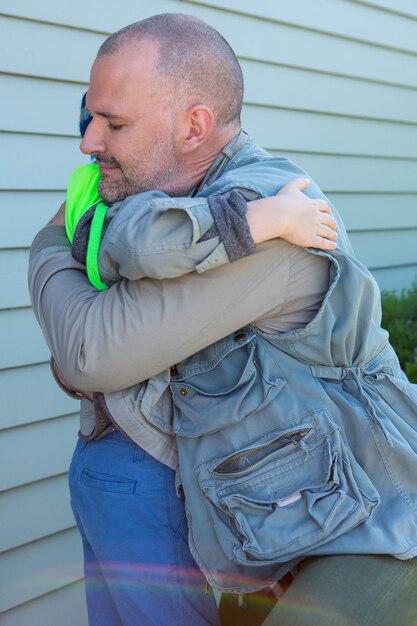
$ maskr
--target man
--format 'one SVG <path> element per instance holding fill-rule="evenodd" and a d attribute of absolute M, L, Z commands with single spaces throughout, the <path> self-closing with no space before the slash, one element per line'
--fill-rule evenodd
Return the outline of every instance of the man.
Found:
<path fill-rule="evenodd" d="M 175 449 L 170 430 L 171 407 L 166 392 L 169 383 L 166 368 L 173 365 L 173 391 L 177 417 L 187 421 L 194 410 L 196 420 L 204 418 L 198 405 L 187 405 L 189 395 L 180 362 L 203 349 L 194 359 L 194 373 L 203 372 L 210 388 L 212 377 L 204 349 L 224 337 L 228 352 L 213 348 L 215 370 L 225 354 L 234 356 L 229 345 L 256 341 L 253 335 L 233 332 L 250 323 L 258 331 L 260 351 L 265 350 L 266 334 L 278 345 L 277 334 L 304 326 L 316 318 L 332 277 L 332 290 L 339 278 L 332 273 L 337 262 L 326 256 L 312 255 L 283 241 L 260 247 L 253 255 L 233 265 L 225 265 L 201 276 L 195 273 L 173 280 L 122 281 L 99 295 L 87 282 L 81 265 L 73 260 L 61 230 L 48 228 L 39 235 L 33 246 L 31 264 L 31 292 L 35 309 L 52 352 L 69 383 L 79 389 L 95 389 L 96 415 L 108 411 L 124 434 L 113 431 L 97 441 L 80 442 L 72 464 L 71 479 L 75 513 L 84 543 L 91 624 L 193 624 L 216 623 L 215 608 L 209 595 L 202 597 L 192 591 L 192 583 L 201 588 L 201 580 L 187 551 L 183 506 L 174 496 Z M 105 201 L 113 204 L 129 195 L 156 188 L 175 196 L 214 194 L 237 188 L 259 196 L 269 195 L 301 172 L 285 160 L 274 161 L 240 135 L 241 75 L 231 49 L 210 28 L 193 18 L 167 15 L 154 17 L 122 30 L 105 42 L 93 67 L 87 104 L 93 116 L 81 148 L 97 157 L 102 177 L 100 192 Z M 405 571 L 413 573 L 412 566 L 400 570 L 391 557 L 389 576 L 382 582 L 378 560 L 372 610 L 380 592 Z M 377 504 L 378 496 L 370 487 L 359 518 L 347 507 L 352 523 L 361 523 Z M 313 426 L 309 417 L 307 426 L 298 430 L 300 454 L 309 454 Z M 201 204 L 194 224 L 203 236 L 211 225 Z M 332 587 L 323 560 L 319 560 L 324 582 L 317 591 L 317 598 Z M 416 524 L 411 514 L 404 541 L 409 546 Z M 91 403 L 83 399 L 83 415 L 95 422 Z M 303 500 L 297 491 L 291 499 L 281 498 L 281 508 Z M 230 385 L 224 397 L 233 413 L 239 404 L 233 402 Z M 231 371 L 230 358 L 222 375 L 227 388 Z M 340 226 L 341 248 L 349 253 L 349 245 Z M 190 588 L 176 589 L 175 580 L 184 585 L 189 574 Z M 191 472 L 182 477 L 192 491 Z M 153 496 L 155 491 L 163 495 L 164 507 Z M 398 552 L 395 536 L 388 551 Z M 365 616 L 363 602 L 358 613 L 362 624 Z M 172 583 L 163 595 L 156 587 Z M 147 384 L 116 391 L 152 378 Z M 249 407 L 258 408 L 249 393 Z M 300 374 L 305 378 L 307 370 L 300 365 Z M 416 543 L 406 554 L 413 557 Z M 91 584 L 95 574 L 99 590 Z M 377 331 L 381 343 L 387 339 Z M 362 486 L 369 486 L 362 474 Z M 347 258 L 343 251 L 338 263 Z M 274 188 L 273 171 L 278 178 Z M 324 372 L 317 370 L 317 381 Z M 334 523 L 330 532 L 336 537 Z"/>

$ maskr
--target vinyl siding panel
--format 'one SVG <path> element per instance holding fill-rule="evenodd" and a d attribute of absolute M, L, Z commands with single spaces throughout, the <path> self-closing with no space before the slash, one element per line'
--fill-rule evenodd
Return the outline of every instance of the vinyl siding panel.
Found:
<path fill-rule="evenodd" d="M 44 626 L 47 624 L 55 625 L 55 616 L 59 616 L 59 626 L 83 626 L 88 624 L 85 604 L 81 600 L 83 593 L 83 584 L 80 580 L 76 582 L 66 585 L 56 590 L 37 597 L 32 601 L 26 602 L 2 614 L 2 626 L 25 626 L 29 624 L 32 626 Z"/>
<path fill-rule="evenodd" d="M 350 232 L 363 230 L 367 231 L 388 230 L 392 225 L 392 217 L 395 213 L 395 229 L 402 229 L 417 228 L 417 216 L 415 195 L 406 193 L 381 193 L 365 194 L 333 193 L 328 196 L 338 208 Z"/>
<path fill-rule="evenodd" d="M 51 375 L 49 362 L 35 365 L 30 365 L 9 369 L 0 370 L 0 405 L 2 409 L 2 418 L 0 426 L 1 430 L 54 418 L 59 415 L 68 415 L 77 413 L 79 406 L 78 402 L 62 392 L 60 388 L 55 383 Z M 18 395 L 20 402 L 15 402 Z M 25 391 L 19 395 L 19 390 Z"/>
<path fill-rule="evenodd" d="M 417 125 L 408 125 L 391 122 L 386 122 L 320 113 L 282 109 L 275 109 L 271 107 L 246 105 L 243 112 L 244 127 L 250 128 L 256 124 L 256 132 L 253 133 L 257 141 L 271 150 L 312 151 L 335 154 L 350 154 L 360 156 L 383 157 L 405 159 L 417 159 Z M 298 133 L 293 133 L 296 127 Z"/>
<path fill-rule="evenodd" d="M 352 233 L 351 238 L 352 244 L 358 257 L 371 269 L 377 269 L 393 267 L 416 265 L 414 245 L 417 240 L 417 229 L 399 229 L 390 231 L 358 232 Z"/>
<path fill-rule="evenodd" d="M 282 66 L 278 64 L 266 64 L 261 61 L 251 60 L 243 60 L 241 64 L 245 75 L 245 102 L 252 104 L 261 103 L 266 106 L 321 112 L 327 112 L 334 115 L 343 115 L 362 118 L 417 123 L 417 92 L 407 87 L 396 86 L 373 82 L 367 82 L 361 79 L 322 73 L 312 70 Z M 277 86 L 271 90 L 271 85 Z"/>
<path fill-rule="evenodd" d="M 78 415 L 68 415 L 66 416 L 58 416 L 54 419 L 33 423 L 4 431 L 1 436 L 2 442 L 2 452 L 0 462 L 0 489 L 5 490 L 60 474 L 67 470 L 70 462 L 72 452 L 75 447 Z M 56 441 L 60 445 L 50 445 Z M 25 446 L 22 450 L 22 442 L 25 442 Z"/>
<path fill-rule="evenodd" d="M 69 529 L 4 553 L 0 557 L 0 586 L 1 590 L 0 603 L 0 610 L 5 611 L 57 589 L 82 579 L 82 554 L 77 529 Z M 56 619 L 52 614 L 49 618 Z"/>
<path fill-rule="evenodd" d="M 323 190 L 329 194 L 337 192 L 349 192 L 351 198 L 357 193 L 380 196 L 381 192 L 386 193 L 394 193 L 400 195 L 405 192 L 415 194 L 417 185 L 415 160 L 409 159 L 401 159 L 375 158 L 362 156 L 334 154 L 321 154 L 284 151 L 280 153 L 296 162 L 308 172 L 320 185 Z M 352 210 L 356 210 L 356 203 L 352 202 Z M 416 195 L 413 195 L 414 205 L 416 207 Z M 391 224 L 395 226 L 393 216 L 391 216 Z"/>
<path fill-rule="evenodd" d="M 0 160 L 4 164 L 0 172 L 0 189 L 5 191 L 16 190 L 61 190 L 61 203 L 65 198 L 65 188 L 70 172 L 80 164 L 87 161 L 85 157 L 81 158 L 78 153 L 79 139 L 74 137 L 20 133 L 10 133 L 6 132 L 1 135 L 0 154 Z M 19 223 L 20 214 L 12 217 Z"/>
<path fill-rule="evenodd" d="M 65 188 L 58 191 L 17 190 L 13 191 L 0 191 L 0 222 L 3 226 L 0 230 L 0 249 L 29 248 L 34 234 L 40 230 L 56 212 L 65 196 Z M 9 218 L 14 215 L 18 216 L 16 220 Z"/>
<path fill-rule="evenodd" d="M 398 291 L 398 284 L 404 284 L 408 285 L 415 284 L 417 273 L 417 265 L 414 261 L 411 265 L 407 266 L 401 265 L 397 267 L 384 267 L 380 269 L 373 269 L 373 273 L 381 289 Z"/>
<path fill-rule="evenodd" d="M 0 113 L 3 131 L 23 133 L 53 135 L 62 135 L 78 137 L 78 107 L 82 94 L 86 91 L 87 83 L 78 83 L 60 82 L 42 78 L 4 74 L 0 76 L 0 89 L 2 93 L 7 93 L 9 97 L 0 99 Z M 22 116 L 21 107 L 24 107 L 25 112 Z"/>
<path fill-rule="evenodd" d="M 7 251 L 0 251 L 0 279 L 2 286 L 2 291 L 0 297 L 0 309 L 7 307 L 15 308 L 30 305 L 27 283 L 28 250 L 9 250 Z M 13 267 L 13 273 L 9 270 Z"/>
<path fill-rule="evenodd" d="M 2 504 L 3 512 L 0 521 L 0 548 L 2 552 L 30 543 L 57 533 L 65 529 L 69 529 L 75 526 L 70 506 L 70 500 L 66 473 L 56 476 L 8 490 L 2 496 Z M 49 515 L 44 515 L 46 510 Z"/>
<path fill-rule="evenodd" d="M 373 272 L 381 288 L 398 289 L 409 285 L 417 275 L 417 10 L 415 0 L 262 0 L 256 4 L 251 0 L 157 0 L 139 3 L 129 0 L 119 4 L 115 13 L 113 0 L 102 0 L 99 10 L 82 0 L 52 3 L 48 0 L 0 0 L 0 92 L 8 96 L 0 98 L 0 280 L 0 460 L 3 515 L 0 520 L 0 570 L 5 579 L 0 600 L 1 622 L 6 626 L 55 626 L 58 614 L 60 626 L 87 626 L 81 579 L 81 547 L 70 510 L 66 474 L 76 437 L 78 403 L 63 394 L 50 376 L 48 350 L 30 307 L 26 277 L 29 247 L 35 233 L 45 224 L 65 198 L 66 183 L 72 169 L 87 159 L 78 152 L 78 109 L 81 95 L 87 89 L 91 63 L 101 42 L 111 31 L 154 13 L 176 11 L 201 17 L 220 31 L 238 54 L 245 76 L 244 126 L 266 149 L 294 160 L 314 178 L 343 215 L 357 255 Z"/>
<path fill-rule="evenodd" d="M 19 367 L 49 361 L 50 356 L 41 331 L 30 308 L 23 308 L 0 311 L 0 344 L 3 348 L 0 352 L 0 369 Z M 20 389 L 16 387 L 15 391 L 17 400 L 19 397 Z M 3 416 L 3 408 L 1 413 Z"/>
<path fill-rule="evenodd" d="M 357 3 L 380 9 L 385 10 L 389 13 L 397 14 L 406 17 L 417 18 L 417 7 L 414 0 L 396 0 L 394 3 L 393 0 L 355 0 Z"/>

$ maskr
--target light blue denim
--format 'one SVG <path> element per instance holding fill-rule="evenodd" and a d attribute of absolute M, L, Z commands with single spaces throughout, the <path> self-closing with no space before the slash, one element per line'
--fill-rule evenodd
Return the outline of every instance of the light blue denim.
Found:
<path fill-rule="evenodd" d="M 178 375 L 171 382 L 181 481 L 185 492 L 190 531 L 189 543 L 196 560 L 213 586 L 233 592 L 252 591 L 278 578 L 296 562 L 306 556 L 346 554 L 388 554 L 404 560 L 417 555 L 417 386 L 408 382 L 381 326 L 380 290 L 369 272 L 353 257 L 341 248 L 327 255 L 331 262 L 329 290 L 317 315 L 306 327 L 272 336 L 250 325 L 177 365 Z"/>

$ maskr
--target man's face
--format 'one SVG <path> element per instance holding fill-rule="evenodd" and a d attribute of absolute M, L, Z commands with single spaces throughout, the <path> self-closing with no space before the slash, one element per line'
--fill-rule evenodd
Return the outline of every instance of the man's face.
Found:
<path fill-rule="evenodd" d="M 93 117 L 81 143 L 83 153 L 96 155 L 101 175 L 99 191 L 104 201 L 109 204 L 123 199 L 128 195 L 152 189 L 169 190 L 173 180 L 179 175 L 181 163 L 175 147 L 174 136 L 175 114 L 171 105 L 167 105 L 167 88 L 153 70 L 158 55 L 156 44 L 148 43 L 126 45 L 113 54 L 99 57 L 93 65 L 87 99 L 87 106 Z"/>

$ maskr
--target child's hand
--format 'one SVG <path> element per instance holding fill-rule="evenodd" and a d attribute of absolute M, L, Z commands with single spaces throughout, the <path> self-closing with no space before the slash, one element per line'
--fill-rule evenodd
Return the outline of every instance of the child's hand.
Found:
<path fill-rule="evenodd" d="M 282 214 L 282 231 L 280 237 L 296 245 L 304 247 L 314 247 L 326 250 L 335 250 L 338 236 L 335 230 L 337 225 L 331 213 L 329 204 L 324 199 L 311 199 L 302 192 L 310 184 L 308 179 L 297 178 L 286 185 L 281 189 L 275 198 L 284 204 L 279 203 L 279 209 Z"/>
<path fill-rule="evenodd" d="M 253 201 L 248 204 L 248 222 L 254 242 L 258 243 L 279 237 L 301 247 L 314 247 L 326 250 L 335 250 L 338 236 L 335 230 L 337 226 L 327 202 L 321 199 L 311 199 L 302 192 L 310 184 L 307 179 L 297 178 L 284 186 L 276 196 Z"/>

